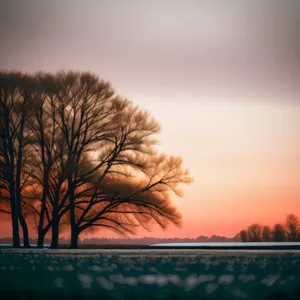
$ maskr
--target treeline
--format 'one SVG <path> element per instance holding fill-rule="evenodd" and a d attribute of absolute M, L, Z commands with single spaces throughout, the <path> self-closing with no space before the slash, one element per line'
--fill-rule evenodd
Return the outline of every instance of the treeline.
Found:
<path fill-rule="evenodd" d="M 24 247 L 30 247 L 30 227 L 34 224 L 38 238 L 37 247 L 43 247 L 45 236 L 51 234 L 51 248 L 58 248 L 59 234 L 62 230 L 70 230 L 70 248 L 76 248 L 78 244 L 78 236 L 84 231 L 100 228 L 108 228 L 122 235 L 133 232 L 140 225 L 149 230 L 153 221 L 164 229 L 171 223 L 180 226 L 182 217 L 170 200 L 171 192 L 181 196 L 178 184 L 191 182 L 188 172 L 182 168 L 181 158 L 158 153 L 155 149 L 156 141 L 155 136 L 160 132 L 160 125 L 149 113 L 135 106 L 128 100 L 118 95 L 109 83 L 90 73 L 70 72 L 61 72 L 50 74 L 40 72 L 32 75 L 15 72 L 1 71 L 0 76 L 0 209 L 2 220 L 9 217 L 12 225 L 13 247 L 20 247 L 20 236 L 23 236 Z"/>
<path fill-rule="evenodd" d="M 287 217 L 283 225 L 278 223 L 271 228 L 270 226 L 263 226 L 259 224 L 252 224 L 245 230 L 240 231 L 239 236 L 242 242 L 282 242 L 289 241 L 293 242 L 296 241 L 300 241 L 300 226 L 298 217 L 290 213 Z"/>
<path fill-rule="evenodd" d="M 117 238 L 79 238 L 79 243 L 78 241 L 79 246 L 84 245 L 149 245 L 161 243 L 202 243 L 225 242 L 237 242 L 241 240 L 233 238 L 227 238 L 223 236 L 218 236 L 214 235 L 210 237 L 202 236 L 195 238 L 158 238 L 152 237 L 132 238 L 121 238 L 123 237 Z M 12 244 L 12 238 L 0 238 L 0 244 Z M 61 237 L 59 241 L 60 245 L 66 245 L 70 243 L 70 240 L 65 238 Z M 50 245 L 51 241 L 52 240 L 46 237 L 44 240 L 44 245 Z M 30 242 L 32 244 L 36 244 L 37 240 L 31 237 Z"/>

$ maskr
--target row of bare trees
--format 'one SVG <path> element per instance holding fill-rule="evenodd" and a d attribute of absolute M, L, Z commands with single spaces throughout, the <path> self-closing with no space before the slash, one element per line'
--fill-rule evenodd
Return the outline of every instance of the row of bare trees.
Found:
<path fill-rule="evenodd" d="M 45 235 L 51 234 L 51 248 L 58 248 L 59 234 L 62 230 L 70 230 L 71 240 L 71 248 L 77 248 L 80 233 L 97 228 L 107 228 L 121 234 L 134 233 L 137 226 L 141 225 L 149 230 L 153 222 L 165 229 L 170 223 L 180 226 L 181 216 L 169 199 L 171 194 L 182 195 L 178 185 L 192 182 L 187 170 L 182 169 L 182 162 L 180 158 L 157 153 L 155 136 L 159 133 L 160 127 L 156 120 L 147 112 L 136 107 L 129 101 L 117 95 L 110 84 L 89 73 L 71 72 L 60 72 L 55 74 L 37 73 L 33 75 L 4 71 L 0 75 L 0 212 L 3 220 L 8 216 L 12 221 L 13 247 L 20 247 L 20 232 L 21 228 L 25 248 L 29 246 L 30 227 L 35 226 L 38 238 L 38 247 L 43 247 Z"/>
<path fill-rule="evenodd" d="M 298 217 L 292 214 L 288 215 L 284 224 L 275 224 L 272 228 L 268 226 L 262 226 L 259 224 L 253 224 L 248 227 L 247 230 L 243 230 L 239 232 L 240 239 L 244 242 L 273 242 L 296 241 L 300 241 L 300 225 Z"/>

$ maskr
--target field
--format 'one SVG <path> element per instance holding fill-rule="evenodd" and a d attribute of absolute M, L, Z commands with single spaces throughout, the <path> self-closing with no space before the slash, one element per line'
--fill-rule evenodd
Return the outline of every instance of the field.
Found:
<path fill-rule="evenodd" d="M 1 249 L 0 254 L 0 299 L 92 299 L 230 299 L 300 299 L 300 252 L 294 251 L 238 251 L 172 250 L 81 250 L 77 251 L 63 250 L 19 250 Z"/>

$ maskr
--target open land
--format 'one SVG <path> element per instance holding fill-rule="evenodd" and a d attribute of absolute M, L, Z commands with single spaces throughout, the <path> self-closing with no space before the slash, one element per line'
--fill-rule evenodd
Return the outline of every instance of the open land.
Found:
<path fill-rule="evenodd" d="M 61 249 L 57 250 L 45 249 L 41 250 L 35 249 L 25 250 L 1 249 L 0 254 L 0 299 L 7 299 L 123 299 L 259 299 L 300 299 L 300 251 L 294 250 L 226 250 L 171 249 L 131 249 L 77 250 Z"/>

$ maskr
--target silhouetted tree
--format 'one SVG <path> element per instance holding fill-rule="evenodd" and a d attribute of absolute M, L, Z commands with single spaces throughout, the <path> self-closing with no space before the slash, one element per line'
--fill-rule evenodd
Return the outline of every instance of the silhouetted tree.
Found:
<path fill-rule="evenodd" d="M 22 210 L 22 192 L 28 177 L 23 177 L 22 169 L 26 166 L 26 147 L 30 133 L 26 131 L 26 123 L 32 111 L 32 106 L 28 95 L 32 92 L 32 83 L 29 76 L 14 72 L 1 72 L 0 77 L 0 159 L 2 166 L 1 180 L 2 184 L 1 189 L 6 191 L 9 195 L 10 207 L 10 211 L 12 220 L 13 238 L 13 247 L 20 247 L 19 226 L 19 221 L 23 231 L 24 246 L 29 248 L 29 237 L 28 228 Z"/>
<path fill-rule="evenodd" d="M 287 235 L 288 241 L 298 241 L 299 239 L 299 222 L 298 217 L 292 214 L 290 214 L 289 216 L 288 214 L 286 221 Z"/>
<path fill-rule="evenodd" d="M 269 241 L 282 242 L 287 240 L 290 241 L 295 241 L 299 240 L 299 221 L 297 216 L 291 214 L 287 216 L 285 227 L 280 224 L 275 224 L 272 230 L 269 226 L 264 226 L 261 231 L 261 226 L 258 224 L 254 224 L 248 227 L 248 231 L 242 230 L 238 235 L 243 242 L 248 241 L 253 241 L 259 242 L 257 241 L 271 242 Z"/>
<path fill-rule="evenodd" d="M 84 230 L 94 227 L 109 227 L 121 234 L 128 232 L 133 233 L 138 224 L 142 225 L 145 229 L 150 229 L 150 222 L 154 220 L 161 228 L 166 228 L 169 223 L 180 225 L 181 216 L 170 201 L 170 192 L 172 191 L 179 195 L 181 194 L 176 185 L 182 183 L 187 183 L 191 181 L 186 171 L 182 170 L 180 159 L 174 157 L 158 156 L 153 156 L 151 164 L 148 160 L 147 175 L 140 180 L 141 174 L 126 179 L 125 174 L 120 174 L 120 169 L 116 177 L 115 173 L 116 169 L 112 169 L 113 172 L 109 174 L 100 187 L 91 195 L 85 195 L 76 202 L 76 210 L 81 213 L 77 217 L 78 234 Z"/>
<path fill-rule="evenodd" d="M 159 132 L 160 126 L 147 112 L 133 106 L 131 102 L 118 96 L 109 84 L 91 73 L 61 72 L 54 75 L 41 73 L 30 75 L 3 72 L 1 76 L 0 155 L 0 212 L 12 214 L 14 246 L 19 246 L 18 221 L 22 225 L 25 245 L 29 246 L 27 225 L 25 219 L 31 219 L 38 229 L 38 247 L 42 247 L 45 236 L 51 229 L 52 235 L 51 247 L 58 247 L 59 227 L 69 220 L 71 232 L 71 247 L 76 248 L 79 235 L 82 231 L 100 227 L 110 228 L 121 234 L 134 233 L 134 229 L 139 225 L 149 228 L 152 221 L 165 229 L 169 223 L 180 225 L 181 216 L 170 200 L 170 192 L 181 195 L 178 184 L 192 182 L 187 172 L 182 169 L 180 158 L 157 154 L 153 147 L 156 142 L 153 136 Z M 9 210 L 4 208 L 9 204 Z"/>
<path fill-rule="evenodd" d="M 63 205 L 67 208 L 62 211 L 69 213 L 71 232 L 71 247 L 76 248 L 79 233 L 90 226 L 96 226 L 96 222 L 100 218 L 106 222 L 100 226 L 115 223 L 120 230 L 122 224 L 115 221 L 120 219 L 121 213 L 111 212 L 106 212 L 105 220 L 99 201 L 107 203 L 114 202 L 114 208 L 125 202 L 124 197 L 120 200 L 119 192 L 115 192 L 116 183 L 112 192 L 103 191 L 102 181 L 112 174 L 123 176 L 122 180 L 131 175 L 123 171 L 127 169 L 146 170 L 146 155 L 149 162 L 154 153 L 152 146 L 154 142 L 152 136 L 159 132 L 159 125 L 144 112 L 134 106 L 128 101 L 117 96 L 109 84 L 88 73 L 69 73 L 58 73 L 55 78 L 56 86 L 53 96 L 56 101 L 57 117 L 56 121 L 59 125 L 63 139 L 66 143 L 66 153 L 63 157 L 61 164 L 65 166 L 67 189 L 67 202 Z M 129 198 L 133 201 L 131 195 L 125 195 Z M 126 212 L 122 212 L 123 219 Z M 135 212 L 131 208 L 131 214 Z M 156 207 L 152 206 L 153 212 Z M 92 219 L 90 214 L 94 214 Z"/>
<path fill-rule="evenodd" d="M 29 177 L 26 199 L 31 199 L 34 203 L 34 207 L 36 211 L 34 221 L 36 225 L 38 234 L 38 247 L 43 247 L 43 242 L 46 235 L 51 228 L 52 234 L 51 246 L 57 248 L 58 244 L 59 228 L 60 219 L 65 215 L 63 209 L 68 197 L 66 190 L 66 168 L 65 159 L 67 151 L 66 142 L 64 139 L 60 125 L 57 120 L 58 116 L 58 112 L 57 108 L 58 104 L 57 91 L 59 85 L 54 75 L 39 73 L 34 76 L 36 84 L 35 92 L 31 96 L 35 100 L 34 112 L 27 125 L 32 134 L 29 147 L 33 156 L 30 167 L 25 170 Z"/>
<path fill-rule="evenodd" d="M 278 242 L 282 242 L 286 241 L 287 237 L 287 236 L 284 226 L 281 224 L 275 224 L 273 230 L 273 241 Z"/>
<path fill-rule="evenodd" d="M 248 242 L 248 232 L 246 230 L 242 230 L 241 232 L 240 230 L 240 238 L 242 242 Z"/>
<path fill-rule="evenodd" d="M 260 242 L 262 239 L 262 229 L 261 225 L 257 224 L 252 224 L 252 225 L 248 227 L 248 238 L 249 242 Z"/>
<path fill-rule="evenodd" d="M 60 160 L 65 169 L 67 188 L 68 211 L 70 220 L 71 232 L 71 247 L 76 247 L 77 234 L 76 229 L 75 200 L 76 189 L 84 183 L 87 177 L 92 175 L 98 169 L 102 167 L 102 161 L 92 167 L 90 161 L 96 160 L 90 155 L 95 155 L 97 149 L 101 150 L 105 145 L 105 141 L 109 143 L 110 131 L 119 125 L 111 122 L 113 116 L 118 109 L 123 109 L 124 105 L 121 101 L 114 96 L 114 91 L 107 82 L 99 80 L 96 76 L 86 73 L 75 73 L 71 72 L 65 73 L 61 72 L 56 75 L 55 80 L 57 89 L 53 91 L 57 113 L 56 121 L 61 130 L 62 138 L 66 144 L 66 151 Z M 89 169 L 80 167 L 84 164 L 91 167 Z M 86 170 L 85 174 L 82 170 Z"/>
<path fill-rule="evenodd" d="M 270 227 L 268 226 L 263 226 L 262 233 L 262 241 L 265 242 L 270 242 L 272 239 L 272 231 Z"/>

